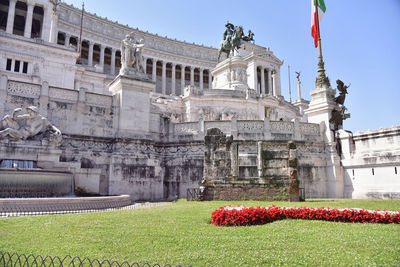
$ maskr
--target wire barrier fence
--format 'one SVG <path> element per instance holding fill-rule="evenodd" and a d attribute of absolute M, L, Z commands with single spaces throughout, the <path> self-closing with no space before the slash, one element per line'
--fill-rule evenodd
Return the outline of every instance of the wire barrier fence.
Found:
<path fill-rule="evenodd" d="M 82 259 L 79 257 L 73 257 L 69 255 L 62 257 L 55 256 L 53 257 L 48 255 L 44 257 L 40 255 L 29 254 L 29 255 L 15 253 L 4 252 L 0 251 L 0 266 L 3 267 L 59 267 L 174 267 L 184 267 L 180 265 L 174 265 L 166 264 L 164 265 L 156 263 L 147 263 L 141 264 L 136 262 L 130 263 L 126 261 L 120 262 L 116 261 L 104 260 L 100 260 L 96 258 L 92 259 L 86 257 Z M 191 265 L 187 266 L 191 267 Z"/>
<path fill-rule="evenodd" d="M 46 209 L 45 208 L 40 211 L 30 211 L 23 208 L 14 208 L 12 212 L 5 210 L 0 210 L 0 217 L 26 216 L 44 215 L 57 214 L 81 213 L 98 212 L 102 212 L 118 210 L 126 210 L 146 208 L 161 206 L 168 205 L 172 202 L 150 202 L 148 203 L 138 203 L 122 207 L 113 208 L 95 209 L 72 209 L 69 207 L 65 207 L 65 209 L 56 210 Z"/>

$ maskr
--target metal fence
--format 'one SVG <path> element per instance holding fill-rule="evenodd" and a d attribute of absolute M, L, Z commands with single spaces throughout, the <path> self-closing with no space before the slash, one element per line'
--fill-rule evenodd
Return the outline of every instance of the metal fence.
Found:
<path fill-rule="evenodd" d="M 4 252 L 0 251 L 0 266 L 3 267 L 51 267 L 117 267 L 170 267 L 175 266 L 170 264 L 162 265 L 157 263 L 153 264 L 149 263 L 140 264 L 136 262 L 132 263 L 128 263 L 127 261 L 120 262 L 116 261 L 104 260 L 100 260 L 96 258 L 92 259 L 92 260 L 86 257 L 82 259 L 78 257 L 73 257 L 69 255 L 62 257 L 55 256 L 53 257 L 48 255 L 44 257 L 40 255 L 36 255 L 30 254 L 29 255 L 14 253 Z M 176 265 L 178 267 L 183 267 L 180 265 Z"/>
<path fill-rule="evenodd" d="M 137 203 L 132 205 L 116 208 L 97 209 L 75 210 L 66 210 L 68 209 L 57 211 L 46 210 L 42 211 L 27 211 L 23 209 L 19 210 L 19 209 L 13 212 L 5 212 L 0 209 L 0 217 L 26 216 L 48 215 L 53 214 L 62 214 L 79 213 L 102 212 L 112 211 L 117 210 L 126 210 L 146 208 L 161 206 L 168 205 L 172 203 L 170 202 L 157 202 L 155 203 L 149 202 L 145 203 Z M 2 267 L 1 264 L 0 267 Z"/>

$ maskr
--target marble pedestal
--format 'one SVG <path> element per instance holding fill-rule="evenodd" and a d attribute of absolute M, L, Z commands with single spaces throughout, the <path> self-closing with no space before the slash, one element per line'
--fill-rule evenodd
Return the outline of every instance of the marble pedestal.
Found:
<path fill-rule="evenodd" d="M 226 59 L 218 64 L 212 72 L 212 76 L 214 77 L 213 87 L 214 89 L 237 90 L 241 90 L 243 91 L 249 88 L 247 81 L 247 64 L 245 60 L 240 56 L 234 56 Z"/>
<path fill-rule="evenodd" d="M 326 164 L 325 170 L 326 174 L 325 185 L 325 191 L 324 196 L 330 198 L 342 198 L 344 190 L 343 169 L 340 163 L 340 158 L 336 146 L 335 132 L 331 129 L 330 122 L 332 111 L 338 107 L 334 100 L 336 91 L 326 84 L 321 84 L 323 85 L 316 86 L 315 90 L 311 91 L 312 99 L 308 107 L 304 112 L 308 118 L 308 122 L 313 123 L 319 123 L 321 128 L 321 133 L 324 133 L 324 140 L 326 144 L 325 154 Z"/>
<path fill-rule="evenodd" d="M 109 90 L 115 98 L 119 113 L 118 118 L 118 124 L 117 137 L 131 137 L 139 135 L 145 135 L 149 133 L 150 111 L 150 93 L 155 87 L 155 83 L 146 79 L 139 78 L 132 76 L 124 76 L 118 75 L 109 86 Z"/>

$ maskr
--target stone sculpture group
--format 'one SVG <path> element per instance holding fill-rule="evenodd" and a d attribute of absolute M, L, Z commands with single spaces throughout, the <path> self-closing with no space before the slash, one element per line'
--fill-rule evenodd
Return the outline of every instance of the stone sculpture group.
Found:
<path fill-rule="evenodd" d="M 122 40 L 121 47 L 121 64 L 120 75 L 126 75 L 134 73 L 145 73 L 144 66 L 143 57 L 144 39 L 140 39 L 138 42 L 135 38 L 134 33 L 129 33 L 131 34 L 126 35 L 125 39 Z"/>
<path fill-rule="evenodd" d="M 48 119 L 40 115 L 36 106 L 30 106 L 26 108 L 27 114 L 18 115 L 23 109 L 19 108 L 14 109 L 11 115 L 7 115 L 1 120 L 0 125 L 2 130 L 0 132 L 0 140 L 8 136 L 13 140 L 25 140 L 33 137 L 37 135 L 42 132 L 48 133 L 49 143 L 53 145 L 59 145 L 62 139 L 62 135 L 59 129 L 57 128 L 48 121 Z"/>

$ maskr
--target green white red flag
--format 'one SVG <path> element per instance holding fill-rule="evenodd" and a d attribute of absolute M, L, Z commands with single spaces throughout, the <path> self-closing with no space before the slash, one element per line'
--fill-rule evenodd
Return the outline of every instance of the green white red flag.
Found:
<path fill-rule="evenodd" d="M 320 38 L 319 33 L 319 21 L 321 21 L 323 17 L 326 10 L 326 6 L 325 5 L 324 0 L 311 0 L 311 35 L 312 35 L 314 39 L 315 47 L 318 47 L 318 39 Z"/>

